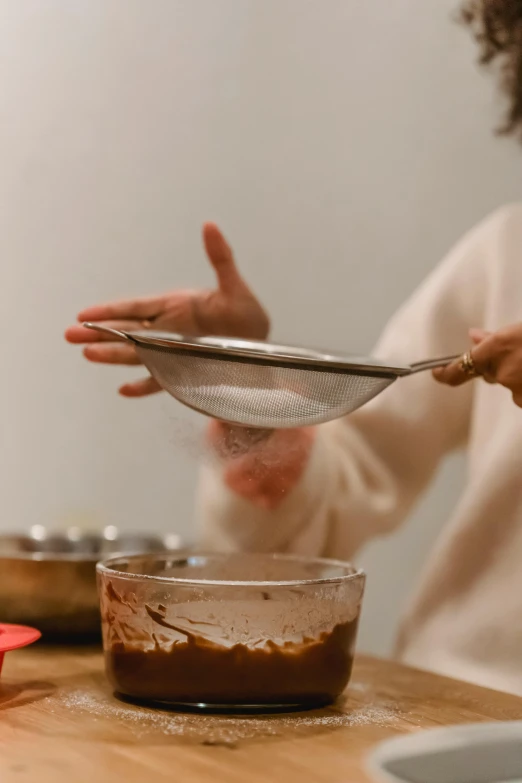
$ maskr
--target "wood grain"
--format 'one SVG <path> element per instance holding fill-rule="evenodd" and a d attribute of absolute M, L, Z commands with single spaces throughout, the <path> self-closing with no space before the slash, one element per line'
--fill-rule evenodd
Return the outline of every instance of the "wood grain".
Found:
<path fill-rule="evenodd" d="M 419 672 L 393 663 L 363 657 L 358 660 L 350 688 L 341 704 L 322 711 L 270 717 L 199 716 L 152 710 L 123 703 L 112 695 L 104 679 L 102 656 L 97 650 L 57 650 L 35 647 L 7 654 L 0 693 L 0 783 L 101 783 L 157 781 L 260 783 L 282 779 L 286 783 L 356 783 L 368 780 L 364 772 L 364 757 L 371 746 L 385 738 L 426 727 L 473 721 L 522 718 L 522 699 Z"/>

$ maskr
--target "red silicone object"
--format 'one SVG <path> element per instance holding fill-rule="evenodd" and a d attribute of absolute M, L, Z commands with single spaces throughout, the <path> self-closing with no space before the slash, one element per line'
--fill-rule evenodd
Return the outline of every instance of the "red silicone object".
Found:
<path fill-rule="evenodd" d="M 7 624 L 0 624 L 0 674 L 2 667 L 5 652 L 24 647 L 31 644 L 36 641 L 41 637 L 41 633 L 37 630 L 33 628 L 23 626 Z"/>

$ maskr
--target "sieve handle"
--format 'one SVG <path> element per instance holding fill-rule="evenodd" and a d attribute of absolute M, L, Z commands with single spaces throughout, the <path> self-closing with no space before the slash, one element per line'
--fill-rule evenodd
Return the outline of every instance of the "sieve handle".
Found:
<path fill-rule="evenodd" d="M 423 371 L 434 369 L 440 367 L 445 367 L 461 357 L 461 354 L 455 355 L 417 362 L 410 365 L 411 371 L 412 374 Z"/>
<path fill-rule="evenodd" d="M 124 340 L 128 342 L 133 342 L 129 335 L 124 332 L 114 329 L 97 324 L 89 322 L 84 322 L 83 326 L 91 330 L 110 335 L 119 339 Z"/>

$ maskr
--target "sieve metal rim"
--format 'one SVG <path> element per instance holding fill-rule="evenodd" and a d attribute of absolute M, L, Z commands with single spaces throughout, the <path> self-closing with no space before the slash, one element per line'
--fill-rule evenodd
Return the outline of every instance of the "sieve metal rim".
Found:
<path fill-rule="evenodd" d="M 111 332 L 116 336 L 144 347 L 156 347 L 163 348 L 173 353 L 182 353 L 187 356 L 217 360 L 320 372 L 331 372 L 393 379 L 411 374 L 412 368 L 407 365 L 389 365 L 369 358 L 342 356 L 313 351 L 295 346 L 282 345 L 259 341 L 243 340 L 221 337 L 191 338 L 176 334 L 148 331 L 129 332 L 121 330 L 112 330 L 90 323 L 83 323 L 86 328 L 104 332 Z"/>

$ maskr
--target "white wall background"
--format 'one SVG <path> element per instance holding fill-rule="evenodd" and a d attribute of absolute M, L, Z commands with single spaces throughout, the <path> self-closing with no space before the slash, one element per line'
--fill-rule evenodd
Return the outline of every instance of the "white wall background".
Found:
<path fill-rule="evenodd" d="M 199 226 L 205 218 L 219 219 L 232 241 L 246 273 L 272 311 L 277 338 L 369 352 L 386 319 L 462 232 L 497 204 L 520 197 L 521 165 L 515 146 L 492 138 L 495 109 L 492 86 L 474 68 L 475 52 L 464 31 L 451 22 L 455 0 L 398 0 L 369 3 L 341 0 L 0 0 L 0 300 L 2 373 L 0 474 L 1 528 L 6 529 L 83 520 L 120 526 L 172 528 L 190 536 L 201 422 L 167 399 L 130 402 L 117 397 L 114 390 L 127 372 L 90 366 L 60 336 L 79 308 L 102 299 L 159 291 L 168 287 L 209 284 L 211 278 L 200 249 Z M 452 463 L 409 525 L 392 540 L 374 544 L 362 559 L 371 574 L 362 642 L 367 649 L 388 651 L 398 609 L 453 501 L 462 477 L 459 463 Z"/>

